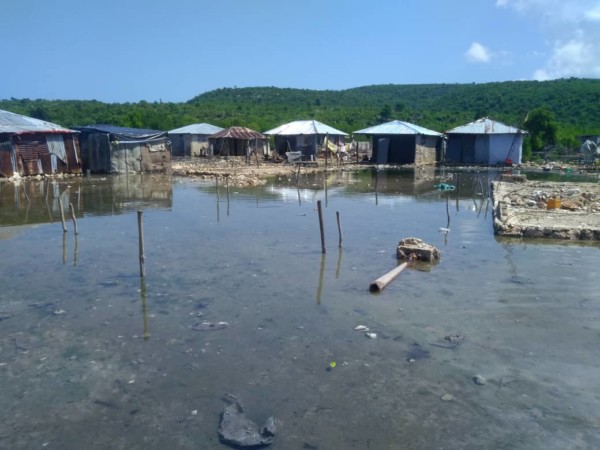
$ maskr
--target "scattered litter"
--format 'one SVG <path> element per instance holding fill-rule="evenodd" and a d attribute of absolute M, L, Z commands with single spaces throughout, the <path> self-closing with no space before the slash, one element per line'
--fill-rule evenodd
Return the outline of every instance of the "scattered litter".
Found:
<path fill-rule="evenodd" d="M 194 416 L 198 414 L 198 410 L 192 410 L 191 412 L 191 416 L 192 415 Z"/>
<path fill-rule="evenodd" d="M 354 328 L 355 331 L 365 331 L 365 332 L 369 331 L 369 328 L 363 325 L 359 325 Z"/>
<path fill-rule="evenodd" d="M 261 429 L 256 423 L 247 418 L 238 400 L 224 407 L 218 432 L 220 438 L 223 443 L 241 447 L 251 447 L 268 445 L 272 443 L 276 430 L 276 420 L 272 417 L 268 418 Z"/>
<path fill-rule="evenodd" d="M 198 323 L 193 326 L 192 329 L 199 331 L 209 331 L 220 330 L 228 327 L 230 323 L 226 322 L 201 322 L 203 323 Z"/>
<path fill-rule="evenodd" d="M 338 364 L 334 361 L 333 361 L 329 363 L 326 369 L 326 371 L 330 371 L 336 367 L 337 365 Z"/>
<path fill-rule="evenodd" d="M 441 400 L 446 401 L 452 401 L 456 398 L 452 395 L 447 393 L 441 396 Z"/>
<path fill-rule="evenodd" d="M 377 339 L 377 334 L 375 333 L 366 332 L 365 334 L 368 338 L 373 339 Z"/>
<path fill-rule="evenodd" d="M 439 228 L 439 232 L 448 233 L 450 232 L 450 229 L 449 228 L 441 227 Z"/>
<path fill-rule="evenodd" d="M 62 309 L 58 309 L 52 312 L 54 313 L 52 314 L 57 315 L 61 315 L 66 313 L 66 311 Z"/>

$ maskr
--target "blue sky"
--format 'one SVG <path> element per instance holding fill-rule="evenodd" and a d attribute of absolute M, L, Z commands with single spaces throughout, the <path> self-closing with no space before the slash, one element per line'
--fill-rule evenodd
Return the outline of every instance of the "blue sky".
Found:
<path fill-rule="evenodd" d="M 2 24 L 0 34 L 3 62 L 0 72 L 0 98 L 93 99 L 106 102 L 185 101 L 201 93 L 221 87 L 269 86 L 335 90 L 374 84 L 462 83 L 578 77 L 600 78 L 600 0 L 329 0 L 276 1 L 272 0 L 173 0 L 169 2 L 153 0 L 107 0 L 90 2 L 83 0 L 2 0 Z"/>

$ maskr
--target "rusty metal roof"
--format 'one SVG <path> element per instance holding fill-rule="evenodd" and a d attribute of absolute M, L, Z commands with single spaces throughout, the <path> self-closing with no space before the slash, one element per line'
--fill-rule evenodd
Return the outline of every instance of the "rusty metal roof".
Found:
<path fill-rule="evenodd" d="M 205 123 L 196 123 L 168 131 L 169 134 L 188 134 L 207 135 L 211 135 L 218 132 L 223 130 L 223 128 L 209 124 Z"/>
<path fill-rule="evenodd" d="M 523 134 L 527 132 L 491 119 L 487 117 L 485 117 L 465 125 L 454 128 L 446 131 L 446 134 Z"/>
<path fill-rule="evenodd" d="M 210 139 L 226 138 L 233 139 L 245 140 L 262 139 L 266 139 L 266 137 L 260 133 L 245 127 L 230 127 L 209 136 Z"/>
<path fill-rule="evenodd" d="M 354 134 L 377 135 L 418 135 L 441 136 L 441 133 L 410 123 L 396 120 L 385 123 L 353 132 Z"/>
<path fill-rule="evenodd" d="M 299 120 L 287 123 L 273 129 L 264 132 L 265 135 L 284 135 L 288 136 L 297 135 L 334 135 L 347 136 L 347 133 L 345 133 L 332 127 L 315 120 Z"/>
<path fill-rule="evenodd" d="M 18 114 L 8 111 L 0 110 L 0 133 L 22 134 L 27 133 L 74 133 L 75 131 L 65 128 L 53 123 Z"/>

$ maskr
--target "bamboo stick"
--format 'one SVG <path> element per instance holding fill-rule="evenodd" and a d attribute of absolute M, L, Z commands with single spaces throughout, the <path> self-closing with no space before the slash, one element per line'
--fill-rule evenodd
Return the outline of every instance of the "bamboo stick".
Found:
<path fill-rule="evenodd" d="M 60 210 L 62 226 L 63 228 L 63 232 L 65 233 L 67 232 L 67 228 L 65 223 L 65 219 L 63 206 L 62 201 L 59 196 L 58 201 Z"/>
<path fill-rule="evenodd" d="M 324 226 L 323 222 L 322 209 L 321 202 L 319 199 L 317 202 L 318 214 L 320 230 L 321 243 L 322 247 L 322 254 L 326 253 L 325 243 L 324 232 Z"/>
<path fill-rule="evenodd" d="M 75 235 L 78 235 L 78 228 L 77 221 L 75 216 L 73 204 L 71 203 L 69 203 L 72 219 L 74 225 L 74 229 Z"/>
<path fill-rule="evenodd" d="M 343 238 L 341 225 L 340 220 L 340 216 L 339 211 L 336 211 L 336 216 L 338 229 L 339 237 L 339 248 L 343 247 L 342 246 L 342 242 Z"/>
<path fill-rule="evenodd" d="M 369 287 L 369 292 L 378 292 L 382 291 L 385 287 L 407 267 L 408 263 L 404 262 L 392 270 L 388 272 L 371 283 Z"/>
<path fill-rule="evenodd" d="M 138 221 L 139 247 L 140 274 L 140 277 L 145 277 L 145 265 L 144 244 L 143 221 L 143 211 L 139 210 L 137 211 Z"/>

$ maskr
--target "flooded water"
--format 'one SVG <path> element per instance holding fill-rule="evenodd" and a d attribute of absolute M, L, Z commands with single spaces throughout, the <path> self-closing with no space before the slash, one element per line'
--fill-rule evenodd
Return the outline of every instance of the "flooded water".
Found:
<path fill-rule="evenodd" d="M 213 183 L 156 177 L 112 177 L 0 183 L 0 381 L 0 449 L 220 449 L 217 432 L 227 393 L 239 398 L 249 418 L 261 424 L 271 415 L 278 421 L 273 449 L 469 449 L 473 448 L 540 449 L 600 448 L 600 296 L 598 290 L 599 246 L 592 244 L 495 239 L 487 184 L 496 174 L 472 172 L 449 178 L 450 173 L 362 172 L 273 181 L 259 188 L 220 187 L 218 194 Z M 408 268 L 380 294 L 368 293 L 369 283 L 396 266 L 395 249 L 401 237 L 418 237 L 442 250 L 442 260 L 432 267 Z M 137 209 L 143 210 L 146 278 L 140 279 Z M 322 256 L 316 201 L 322 202 L 327 253 Z M 459 190 L 441 192 L 433 187 L 440 182 L 459 183 Z M 202 322 L 227 322 L 227 327 L 202 332 Z M 67 232 L 63 233 L 58 198 L 64 206 Z M 376 339 L 354 330 L 359 324 L 368 327 Z M 340 250 L 336 213 L 340 214 L 343 242 Z M 76 218 L 79 234 L 75 236 L 71 210 Z"/>

